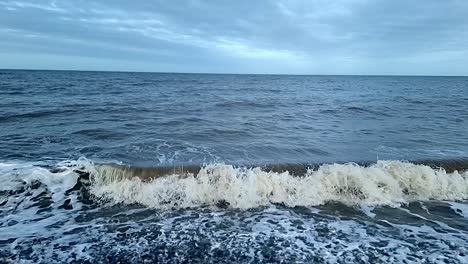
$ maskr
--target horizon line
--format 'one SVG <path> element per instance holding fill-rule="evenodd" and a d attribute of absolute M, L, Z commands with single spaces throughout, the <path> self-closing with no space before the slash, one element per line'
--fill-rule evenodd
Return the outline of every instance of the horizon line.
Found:
<path fill-rule="evenodd" d="M 423 75 L 401 74 L 312 74 L 278 73 L 237 73 L 227 72 L 223 73 L 219 72 L 187 72 L 165 71 L 142 71 L 120 70 L 88 70 L 66 69 L 43 69 L 21 68 L 0 68 L 0 71 L 51 71 L 74 72 L 93 72 L 116 73 L 144 73 L 167 74 L 189 74 L 212 75 L 255 75 L 278 76 L 363 76 L 386 77 L 468 77 L 468 75 Z"/>

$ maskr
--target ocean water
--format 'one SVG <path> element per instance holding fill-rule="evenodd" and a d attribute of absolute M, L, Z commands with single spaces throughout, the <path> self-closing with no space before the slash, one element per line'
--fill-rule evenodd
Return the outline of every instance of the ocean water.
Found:
<path fill-rule="evenodd" d="M 468 263 L 468 77 L 340 76 L 234 75 L 0 70 L 0 263 L 206 263 Z"/>

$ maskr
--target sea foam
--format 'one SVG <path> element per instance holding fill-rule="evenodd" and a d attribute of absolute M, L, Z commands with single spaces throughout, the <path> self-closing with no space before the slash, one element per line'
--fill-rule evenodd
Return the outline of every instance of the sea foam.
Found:
<path fill-rule="evenodd" d="M 437 200 L 463 200 L 468 198 L 468 173 L 455 171 L 449 174 L 443 169 L 434 169 L 428 166 L 398 161 L 379 161 L 371 166 L 361 166 L 353 163 L 323 165 L 314 170 L 310 169 L 302 176 L 294 176 L 287 172 L 264 171 L 259 167 L 252 168 L 240 167 L 219 163 L 203 166 L 197 174 L 187 173 L 177 173 L 148 180 L 137 177 L 127 177 L 126 171 L 110 166 L 95 165 L 87 168 L 92 180 L 91 192 L 98 198 L 126 204 L 138 203 L 152 208 L 183 208 L 221 204 L 236 208 L 250 208 L 275 204 L 283 204 L 287 206 L 314 206 L 333 201 L 351 205 L 385 205 L 396 206 L 414 201 Z"/>

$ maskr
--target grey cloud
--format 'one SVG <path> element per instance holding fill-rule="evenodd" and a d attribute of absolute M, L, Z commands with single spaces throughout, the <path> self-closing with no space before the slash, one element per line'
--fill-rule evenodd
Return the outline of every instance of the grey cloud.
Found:
<path fill-rule="evenodd" d="M 124 62 L 121 70 L 147 70 L 228 72 L 324 74 L 421 74 L 466 75 L 468 36 L 467 1 L 459 0 L 440 1 L 434 0 L 420 1 L 348 0 L 326 1 L 322 0 L 304 1 L 295 0 L 287 1 L 203 1 L 199 0 L 173 1 L 93 1 L 89 0 L 43 1 L 19 1 L 0 1 L 0 54 L 8 54 L 8 58 L 14 58 L 14 54 L 29 53 L 32 59 L 36 55 L 41 57 L 54 56 L 55 60 L 66 60 L 67 56 L 102 59 L 104 65 L 106 60 L 118 60 Z M 0 67 L 10 67 L 4 62 L 0 62 Z M 29 68 L 26 62 L 22 67 Z M 55 68 L 64 67 L 56 64 Z"/>

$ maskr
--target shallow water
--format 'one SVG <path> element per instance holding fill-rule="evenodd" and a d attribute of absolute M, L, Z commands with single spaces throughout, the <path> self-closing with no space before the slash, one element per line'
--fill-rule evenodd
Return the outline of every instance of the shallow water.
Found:
<path fill-rule="evenodd" d="M 0 256 L 0 262 L 88 262 L 92 263 L 121 262 L 226 262 L 255 263 L 259 262 L 396 263 L 468 263 L 468 179 L 466 158 L 468 147 L 468 77 L 306 76 L 230 75 L 31 71 L 0 71 Z"/>

